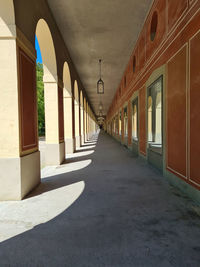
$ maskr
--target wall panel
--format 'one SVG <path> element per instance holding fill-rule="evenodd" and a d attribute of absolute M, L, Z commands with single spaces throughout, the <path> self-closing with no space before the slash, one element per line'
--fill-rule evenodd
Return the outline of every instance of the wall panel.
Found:
<path fill-rule="evenodd" d="M 181 176 L 186 177 L 186 137 L 187 139 L 186 130 L 186 74 L 186 66 L 187 48 L 185 45 L 168 63 L 167 102 L 167 165 L 168 169 L 173 171 Z"/>
<path fill-rule="evenodd" d="M 190 179 L 196 183 L 200 184 L 200 33 L 199 33 L 191 40 L 190 45 Z"/>
<path fill-rule="evenodd" d="M 18 51 L 19 57 L 19 71 L 20 93 L 20 109 L 21 131 L 21 151 L 23 152 L 37 147 L 37 123 L 36 90 L 36 76 L 35 63 L 20 47 Z"/>
<path fill-rule="evenodd" d="M 139 127 L 139 148 L 141 153 L 145 155 L 146 155 L 146 118 L 146 107 L 145 109 L 146 104 L 146 100 L 145 87 L 143 87 L 139 92 L 139 122 L 140 120 Z"/>

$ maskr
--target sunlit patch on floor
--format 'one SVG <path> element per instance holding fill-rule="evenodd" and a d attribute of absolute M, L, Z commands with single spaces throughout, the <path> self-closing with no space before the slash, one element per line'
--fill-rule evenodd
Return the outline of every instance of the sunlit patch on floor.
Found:
<path fill-rule="evenodd" d="M 0 222 L 0 242 L 4 241 L 29 230 L 36 226 L 49 221 L 56 217 L 62 213 L 74 203 L 80 196 L 84 190 L 85 186 L 85 181 L 81 181 L 69 185 L 54 189 L 21 201 L 1 202 L 0 205 L 0 215 L 1 213 Z"/>

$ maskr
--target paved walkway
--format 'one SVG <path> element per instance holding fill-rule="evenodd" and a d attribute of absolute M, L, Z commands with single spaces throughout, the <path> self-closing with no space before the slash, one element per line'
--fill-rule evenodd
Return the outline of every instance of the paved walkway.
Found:
<path fill-rule="evenodd" d="M 0 266 L 17 266 L 21 267 L 38 266 L 97 267 L 105 266 L 109 267 L 128 266 L 183 266 L 193 267 L 200 266 L 200 217 L 198 216 L 199 208 L 190 200 L 168 184 L 159 172 L 133 156 L 129 151 L 106 134 L 101 133 L 96 144 L 95 140 L 89 142 L 76 153 L 70 156 L 62 166 L 45 168 L 42 173 L 43 177 L 42 184 L 26 199 L 20 202 L 0 202 L 0 261 Z"/>

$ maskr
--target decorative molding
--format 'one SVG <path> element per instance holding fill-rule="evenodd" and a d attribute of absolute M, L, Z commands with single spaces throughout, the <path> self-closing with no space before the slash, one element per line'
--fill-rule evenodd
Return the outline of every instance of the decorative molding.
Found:
<path fill-rule="evenodd" d="M 16 31 L 17 39 L 16 37 L 17 43 L 17 45 L 23 50 L 24 50 L 29 57 L 34 61 L 36 61 L 37 56 L 35 48 L 33 45 L 27 38 L 21 30 L 17 27 L 16 26 Z"/>
<path fill-rule="evenodd" d="M 19 92 L 19 100 L 20 120 L 20 154 L 23 155 L 28 154 L 34 152 L 38 150 L 37 130 L 37 115 L 36 98 L 36 83 L 35 66 L 35 62 L 20 48 L 22 47 L 17 47 L 18 63 L 18 68 Z M 30 63 L 33 67 L 33 81 L 35 84 L 31 86 L 33 86 L 33 98 L 34 96 L 33 103 L 33 110 L 34 114 L 33 115 L 34 126 L 34 138 L 33 143 L 29 144 L 25 144 L 24 135 L 24 116 L 23 111 L 24 101 L 25 101 L 22 97 L 23 93 L 22 90 L 23 86 L 22 84 L 23 80 L 22 75 L 22 64 L 21 66 L 22 57 L 26 58 L 26 60 L 30 62 Z"/>

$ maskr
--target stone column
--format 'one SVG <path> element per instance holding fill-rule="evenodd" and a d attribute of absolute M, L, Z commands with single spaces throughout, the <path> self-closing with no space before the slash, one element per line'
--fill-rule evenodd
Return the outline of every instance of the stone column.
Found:
<path fill-rule="evenodd" d="M 84 109 L 81 105 L 80 109 L 80 113 L 81 125 L 81 145 L 85 144 L 84 143 Z"/>
<path fill-rule="evenodd" d="M 75 120 L 75 140 L 76 148 L 80 147 L 80 110 L 79 103 L 75 100 L 74 99 L 74 104 Z"/>
<path fill-rule="evenodd" d="M 64 127 L 65 145 L 65 151 L 70 154 L 74 152 L 74 146 L 73 131 L 72 126 L 73 128 L 72 117 L 72 97 L 67 90 L 64 89 Z"/>
<path fill-rule="evenodd" d="M 20 200 L 26 195 L 35 187 L 40 183 L 40 154 L 38 150 L 37 115 L 36 80 L 36 69 L 35 71 L 36 58 L 35 49 L 22 33 L 17 33 L 16 29 L 14 25 L 10 25 L 11 31 L 5 32 L 4 36 L 0 35 L 0 51 L 1 55 L 0 74 L 0 123 L 1 123 L 0 138 L 0 200 Z"/>
<path fill-rule="evenodd" d="M 87 140 L 87 113 L 85 108 L 84 113 L 84 142 L 88 141 Z"/>
<path fill-rule="evenodd" d="M 47 79 L 47 77 L 44 77 L 44 86 L 45 108 L 45 131 L 46 135 L 45 158 L 45 165 L 59 165 L 64 161 L 65 157 L 65 153 L 64 132 L 63 109 L 63 92 L 62 85 L 59 86 L 57 81 Z"/>

